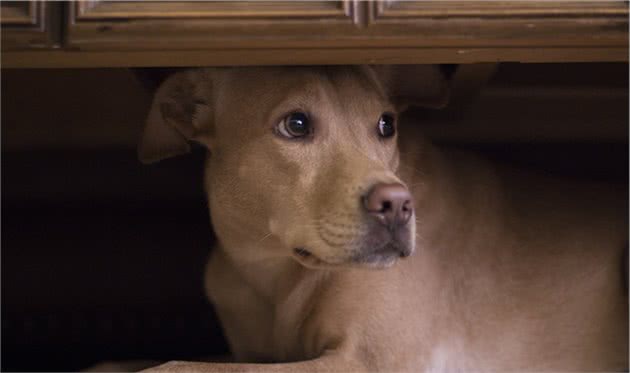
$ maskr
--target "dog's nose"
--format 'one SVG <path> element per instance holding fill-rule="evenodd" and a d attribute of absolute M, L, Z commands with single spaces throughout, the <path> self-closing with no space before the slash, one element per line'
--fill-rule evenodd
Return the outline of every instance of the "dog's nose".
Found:
<path fill-rule="evenodd" d="M 412 214 L 413 210 L 411 194 L 405 186 L 399 183 L 388 184 L 381 183 L 374 185 L 363 201 L 365 209 L 381 223 L 391 228 L 396 228 L 407 223 Z"/>

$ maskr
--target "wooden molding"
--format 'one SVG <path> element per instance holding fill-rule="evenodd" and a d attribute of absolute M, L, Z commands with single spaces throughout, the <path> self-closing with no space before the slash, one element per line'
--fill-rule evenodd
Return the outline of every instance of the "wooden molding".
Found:
<path fill-rule="evenodd" d="M 83 50 L 160 50 L 169 49 L 180 50 L 247 47 L 256 48 L 302 46 L 306 43 L 320 43 L 324 40 L 333 40 L 354 30 L 359 19 L 357 0 L 335 1 L 226 1 L 204 2 L 177 2 L 81 1 L 69 6 L 68 47 Z"/>
<path fill-rule="evenodd" d="M 313 18 L 335 17 L 344 18 L 350 17 L 352 12 L 350 1 L 296 1 L 292 2 L 282 1 L 227 1 L 205 2 L 186 1 L 170 2 L 152 2 L 140 3 L 132 1 L 110 1 L 91 0 L 74 2 L 74 21 L 113 19 L 125 20 L 134 19 L 202 19 L 225 18 L 242 18 L 246 19 L 259 18 L 280 18 L 284 17 Z"/>
<path fill-rule="evenodd" d="M 389 1 L 369 1 L 368 28 L 374 38 L 393 38 L 398 35 L 397 42 L 424 46 L 459 47 L 555 47 L 559 48 L 572 47 L 597 48 L 607 46 L 628 46 L 628 6 L 626 2 L 617 0 L 585 1 L 453 1 L 449 0 L 431 1 Z"/>
<path fill-rule="evenodd" d="M 74 49 L 102 51 L 131 50 L 193 50 L 259 48 L 428 48 L 488 48 L 539 47 L 576 48 L 628 47 L 628 7 L 625 2 L 616 0 L 584 1 L 575 0 L 529 1 L 370 1 L 346 0 L 333 2 L 317 1 L 181 2 L 80 1 L 69 6 L 68 46 Z"/>
<path fill-rule="evenodd" d="M 23 1 L 17 1 L 15 2 L 4 2 L 0 5 L 2 13 L 1 18 L 2 26 L 10 25 L 33 26 L 37 26 L 38 20 L 38 14 L 41 13 L 39 8 L 40 8 L 42 4 L 37 2 Z"/>
<path fill-rule="evenodd" d="M 407 18 L 429 18 L 480 17 L 485 18 L 542 17 L 592 17 L 627 16 L 628 12 L 627 2 L 619 0 L 579 1 L 572 0 L 496 1 L 463 1 L 459 0 L 399 1 L 388 0 L 382 1 L 371 0 L 371 20 L 381 20 Z"/>
<path fill-rule="evenodd" d="M 145 2 L 88 0 L 67 3 L 37 3 L 48 21 L 51 9 L 63 6 L 66 13 L 65 40 L 58 53 L 32 55 L 33 61 L 26 61 L 24 52 L 3 57 L 3 62 L 11 66 L 54 66 L 53 60 L 64 66 L 105 66 L 95 56 L 101 56 L 116 66 L 146 66 L 290 64 L 391 63 L 454 63 L 511 61 L 528 62 L 628 61 L 628 2 L 616 0 L 583 1 L 577 0 L 485 1 L 467 0 L 381 1 L 342 0 L 336 1 L 219 1 L 201 2 L 155 1 Z M 51 38 L 49 21 L 37 37 L 3 25 L 3 51 L 12 51 L 55 47 L 61 33 Z M 25 22 L 27 12 L 22 10 L 10 20 Z"/>
<path fill-rule="evenodd" d="M 0 4 L 2 12 L 1 16 L 2 38 L 2 51 L 49 49 L 59 45 L 60 41 L 60 32 L 61 12 L 59 11 L 60 3 L 56 3 L 44 1 L 21 1 L 17 2 L 3 2 Z"/>

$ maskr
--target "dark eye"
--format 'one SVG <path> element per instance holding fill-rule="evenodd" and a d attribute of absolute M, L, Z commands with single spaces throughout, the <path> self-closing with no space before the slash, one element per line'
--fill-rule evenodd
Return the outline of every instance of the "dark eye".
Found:
<path fill-rule="evenodd" d="M 392 137 L 395 133 L 395 128 L 394 124 L 395 120 L 393 115 L 385 113 L 379 118 L 378 125 L 378 132 L 381 137 L 386 138 Z"/>
<path fill-rule="evenodd" d="M 296 138 L 303 137 L 309 135 L 312 131 L 309 119 L 305 113 L 301 112 L 295 112 L 288 115 L 278 123 L 277 127 L 277 131 L 283 136 L 287 138 Z"/>

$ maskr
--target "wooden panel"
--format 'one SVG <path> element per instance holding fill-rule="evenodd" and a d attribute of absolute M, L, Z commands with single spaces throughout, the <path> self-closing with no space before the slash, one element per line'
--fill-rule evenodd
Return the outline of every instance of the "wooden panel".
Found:
<path fill-rule="evenodd" d="M 42 49 L 54 47 L 59 42 L 59 24 L 61 20 L 61 13 L 57 10 L 61 4 L 42 1 L 26 1 L 6 2 L 0 3 L 1 9 L 1 15 L 0 20 L 2 32 L 2 51 L 15 50 Z"/>
<path fill-rule="evenodd" d="M 368 13 L 368 32 L 373 38 L 385 40 L 393 39 L 395 43 L 420 46 L 487 47 L 549 46 L 560 48 L 571 47 L 598 48 L 615 46 L 628 48 L 628 2 L 616 0 L 583 1 L 395 1 L 371 1 Z"/>
<path fill-rule="evenodd" d="M 171 19 L 216 18 L 223 17 L 232 18 L 291 17 L 336 17 L 345 18 L 351 11 L 349 2 L 339 1 L 295 1 L 291 2 L 283 1 L 237 1 L 192 2 L 188 1 L 172 2 L 148 2 L 89 0 L 76 3 L 76 20 L 118 19 L 159 18 Z"/>
<path fill-rule="evenodd" d="M 387 0 L 383 1 L 373 2 L 372 9 L 376 18 L 385 19 L 389 18 L 408 17 L 461 17 L 480 16 L 485 18 L 494 17 L 526 17 L 549 16 L 557 17 L 564 16 L 602 16 L 627 14 L 627 5 L 625 1 L 617 0 L 582 1 L 569 0 L 535 1 L 454 1 L 411 1 Z"/>
<path fill-rule="evenodd" d="M 38 4 L 34 2 L 24 1 L 18 1 L 14 2 L 4 2 L 0 4 L 1 12 L 1 21 L 2 25 L 19 25 L 34 26 L 37 24 Z"/>
<path fill-rule="evenodd" d="M 304 42 L 314 44 L 323 38 L 334 39 L 354 28 L 353 24 L 357 21 L 356 2 L 349 0 L 339 1 L 239 1 L 191 2 L 142 2 L 120 1 L 83 1 L 71 4 L 69 17 L 71 21 L 68 30 L 69 45 L 84 50 L 123 50 L 128 49 L 161 50 L 165 49 L 256 48 L 279 46 L 304 46 Z"/>

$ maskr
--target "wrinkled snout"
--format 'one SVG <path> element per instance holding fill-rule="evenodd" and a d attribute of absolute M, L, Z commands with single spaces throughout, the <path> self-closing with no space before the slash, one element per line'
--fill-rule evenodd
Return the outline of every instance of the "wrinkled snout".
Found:
<path fill-rule="evenodd" d="M 292 245 L 294 257 L 300 262 L 308 266 L 324 263 L 336 264 L 347 263 L 374 268 L 386 268 L 401 258 L 409 257 L 415 250 L 415 226 L 412 194 L 406 186 L 389 175 L 376 175 L 368 178 L 374 180 L 363 188 L 348 188 L 354 193 L 326 195 L 324 201 L 329 202 L 317 206 L 325 206 L 322 218 L 318 219 L 316 225 L 316 232 L 323 245 L 304 246 L 300 243 Z"/>
<path fill-rule="evenodd" d="M 362 208 L 365 213 L 369 230 L 364 237 L 364 246 L 355 257 L 355 261 L 374 264 L 383 263 L 390 264 L 397 257 L 408 257 L 414 252 L 414 243 L 415 225 L 409 223 L 414 215 L 412 197 L 410 191 L 402 184 L 397 182 L 391 183 L 384 183 L 380 182 L 372 186 L 362 198 Z"/>
<path fill-rule="evenodd" d="M 407 224 L 413 212 L 413 206 L 411 194 L 405 186 L 399 183 L 393 183 L 389 184 L 379 183 L 372 187 L 368 194 L 364 198 L 364 209 L 377 221 L 393 231 Z"/>

